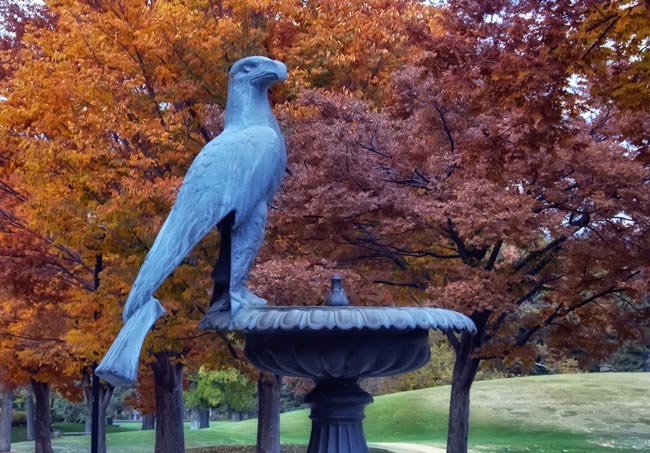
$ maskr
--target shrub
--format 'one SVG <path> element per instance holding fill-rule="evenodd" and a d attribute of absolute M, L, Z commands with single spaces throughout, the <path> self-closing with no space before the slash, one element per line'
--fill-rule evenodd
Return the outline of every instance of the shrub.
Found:
<path fill-rule="evenodd" d="M 24 411 L 20 411 L 14 410 L 12 413 L 12 426 L 23 426 L 27 424 L 27 417 L 25 412 Z"/>

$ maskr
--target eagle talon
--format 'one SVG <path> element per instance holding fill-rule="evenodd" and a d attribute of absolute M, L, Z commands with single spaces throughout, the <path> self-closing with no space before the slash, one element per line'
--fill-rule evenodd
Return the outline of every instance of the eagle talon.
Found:
<path fill-rule="evenodd" d="M 248 288 L 244 287 L 231 292 L 231 301 L 232 311 L 235 312 L 239 309 L 245 307 L 245 308 L 262 307 L 267 305 L 267 301 L 264 299 L 254 294 L 253 294 Z"/>

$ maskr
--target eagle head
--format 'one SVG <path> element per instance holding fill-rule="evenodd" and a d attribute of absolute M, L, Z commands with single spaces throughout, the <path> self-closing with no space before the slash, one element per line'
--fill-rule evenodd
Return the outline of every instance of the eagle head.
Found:
<path fill-rule="evenodd" d="M 240 60 L 233 65 L 231 69 L 229 78 L 231 83 L 236 86 L 240 86 L 246 84 L 264 90 L 268 89 L 274 82 L 286 80 L 287 74 L 286 66 L 281 62 L 261 56 L 252 56 Z"/>

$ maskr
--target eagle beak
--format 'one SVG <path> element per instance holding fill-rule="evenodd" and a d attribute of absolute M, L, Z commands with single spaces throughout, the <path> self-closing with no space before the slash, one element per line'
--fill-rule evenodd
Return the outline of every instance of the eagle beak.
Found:
<path fill-rule="evenodd" d="M 267 89 L 276 82 L 281 81 L 285 81 L 287 77 L 287 68 L 282 62 L 268 59 L 265 63 L 259 70 L 259 72 L 250 79 L 253 84 L 263 89 Z"/>
<path fill-rule="evenodd" d="M 274 68 L 273 72 L 276 76 L 277 77 L 277 81 L 285 81 L 287 78 L 287 69 L 285 65 L 281 62 L 279 61 L 273 60 Z"/>

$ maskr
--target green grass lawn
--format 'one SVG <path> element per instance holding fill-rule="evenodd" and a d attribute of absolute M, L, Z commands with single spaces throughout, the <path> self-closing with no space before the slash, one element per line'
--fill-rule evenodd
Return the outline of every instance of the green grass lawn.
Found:
<path fill-rule="evenodd" d="M 600 453 L 635 453 L 650 451 L 650 373 L 605 373 L 593 374 L 543 376 L 478 382 L 473 386 L 472 395 L 470 438 L 470 450 L 479 453 Z M 450 388 L 446 386 L 378 397 L 366 410 L 365 428 L 368 442 L 410 442 L 443 446 L 446 438 L 447 412 Z M 256 434 L 256 419 L 240 422 L 213 422 L 208 430 L 186 431 L 186 444 L 188 448 L 213 445 L 254 444 Z M 121 425 L 116 432 L 106 435 L 110 453 L 143 453 L 152 451 L 154 433 L 129 429 L 140 427 Z M 283 414 L 281 423 L 282 443 L 306 443 L 309 435 L 310 423 L 307 409 Z M 89 437 L 71 437 L 54 440 L 55 452 L 88 452 Z M 20 453 L 33 451 L 32 443 L 14 443 L 14 451 Z"/>
<path fill-rule="evenodd" d="M 74 433 L 83 432 L 85 428 L 84 424 L 76 423 L 53 423 L 53 429 L 62 433 Z M 128 423 L 125 425 L 107 425 L 106 429 L 107 433 L 113 433 L 136 430 L 140 430 L 140 423 Z M 27 439 L 26 426 L 20 426 L 12 428 L 12 443 L 24 442 Z"/>

